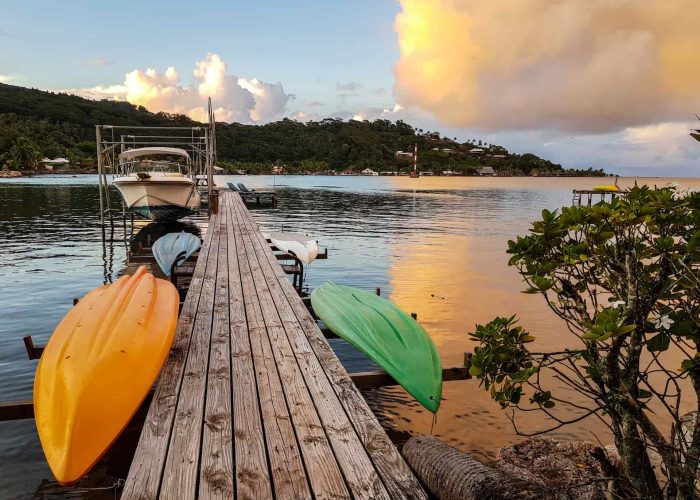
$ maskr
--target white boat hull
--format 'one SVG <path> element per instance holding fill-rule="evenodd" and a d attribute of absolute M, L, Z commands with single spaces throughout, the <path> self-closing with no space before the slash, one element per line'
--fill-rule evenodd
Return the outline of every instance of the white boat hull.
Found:
<path fill-rule="evenodd" d="M 151 172 L 149 178 L 139 179 L 136 175 L 132 175 L 116 178 L 113 182 L 123 199 L 128 209 L 144 217 L 158 222 L 175 220 L 190 214 L 199 209 L 201 204 L 201 196 L 193 180 L 181 175 L 169 175 L 158 172 Z"/>

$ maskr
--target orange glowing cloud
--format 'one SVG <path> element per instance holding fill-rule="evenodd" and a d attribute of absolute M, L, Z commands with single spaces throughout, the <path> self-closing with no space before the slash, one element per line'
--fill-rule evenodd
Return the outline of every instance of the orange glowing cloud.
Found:
<path fill-rule="evenodd" d="M 700 10 L 696 0 L 587 0 L 400 0 L 402 8 L 395 21 L 401 57 L 395 67 L 395 93 L 400 103 L 430 111 L 446 124 L 494 129 L 554 128 L 587 132 L 611 132 L 627 127 L 681 119 L 700 107 Z"/>

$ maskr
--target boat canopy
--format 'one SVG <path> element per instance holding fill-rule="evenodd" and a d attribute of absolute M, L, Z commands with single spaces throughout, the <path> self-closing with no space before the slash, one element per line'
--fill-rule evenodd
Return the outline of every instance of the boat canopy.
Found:
<path fill-rule="evenodd" d="M 131 149 L 123 152 L 118 156 L 122 160 L 129 160 L 143 156 L 152 155 L 167 155 L 180 156 L 188 159 L 191 159 L 187 151 L 181 148 L 163 147 L 146 147 L 142 148 Z"/>

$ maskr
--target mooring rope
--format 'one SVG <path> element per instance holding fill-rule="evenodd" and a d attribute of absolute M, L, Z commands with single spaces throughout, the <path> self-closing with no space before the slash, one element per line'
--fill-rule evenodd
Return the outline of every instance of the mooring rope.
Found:
<path fill-rule="evenodd" d="M 99 491 L 105 491 L 114 490 L 114 496 L 115 500 L 117 497 L 117 493 L 125 483 L 125 479 L 120 478 L 110 486 L 98 487 L 77 487 L 71 491 L 73 492 L 80 493 L 85 493 Z"/>

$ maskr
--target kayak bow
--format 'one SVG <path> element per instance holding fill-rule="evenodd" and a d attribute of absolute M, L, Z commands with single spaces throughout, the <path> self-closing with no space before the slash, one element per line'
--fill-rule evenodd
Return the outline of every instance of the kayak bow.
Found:
<path fill-rule="evenodd" d="M 200 238 L 193 234 L 183 231 L 179 233 L 168 233 L 156 240 L 152 248 L 153 254 L 160 267 L 166 276 L 170 277 L 171 271 L 175 263 L 185 261 L 202 246 Z"/>
<path fill-rule="evenodd" d="M 319 246 L 317 241 L 310 237 L 302 233 L 284 232 L 274 232 L 269 234 L 269 238 L 272 244 L 280 250 L 295 256 L 303 263 L 307 265 L 314 261 L 318 255 L 319 251 Z"/>
<path fill-rule="evenodd" d="M 442 389 L 442 368 L 439 355 L 432 339 L 419 323 L 392 303 L 372 293 L 331 282 L 327 282 L 314 290 L 311 296 L 311 300 L 314 312 L 330 330 L 356 347 L 387 372 L 420 403 L 431 412 L 436 412 L 440 404 Z"/>
<path fill-rule="evenodd" d="M 157 279 L 142 265 L 133 276 L 123 276 L 116 282 L 92 290 L 69 311 L 50 337 L 39 362 L 34 383 L 34 405 L 36 425 L 46 458 L 58 482 L 64 485 L 74 485 L 96 464 L 124 429 L 143 401 L 155 380 L 168 353 L 175 334 L 179 299 L 178 292 L 169 281 Z"/>

